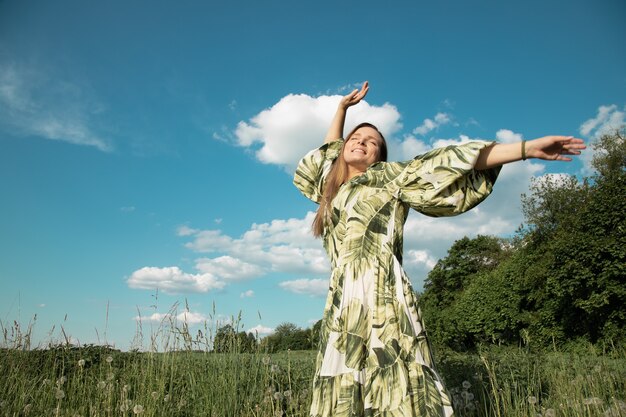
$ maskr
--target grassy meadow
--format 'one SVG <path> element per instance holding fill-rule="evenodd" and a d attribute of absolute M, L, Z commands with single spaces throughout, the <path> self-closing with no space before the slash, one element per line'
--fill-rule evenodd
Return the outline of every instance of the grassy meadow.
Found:
<path fill-rule="evenodd" d="M 4 338 L 0 352 L 0 416 L 216 416 L 307 416 L 315 355 L 313 351 L 291 351 L 269 354 L 260 351 L 253 353 L 231 353 L 212 353 L 208 348 L 211 342 L 199 332 L 194 339 L 185 327 L 159 331 L 160 346 L 168 346 L 168 350 L 144 349 L 123 352 L 104 346 L 76 346 L 66 343 L 30 350 L 29 332 L 21 333 L 19 328 L 7 328 L 3 325 Z M 601 355 L 590 347 L 587 352 L 570 353 L 554 352 L 533 353 L 518 349 L 489 347 L 476 354 L 438 352 L 439 370 L 446 382 L 459 416 L 537 417 L 626 416 L 626 357 L 622 354 Z M 154 347 L 155 339 L 151 335 L 150 344 Z"/>

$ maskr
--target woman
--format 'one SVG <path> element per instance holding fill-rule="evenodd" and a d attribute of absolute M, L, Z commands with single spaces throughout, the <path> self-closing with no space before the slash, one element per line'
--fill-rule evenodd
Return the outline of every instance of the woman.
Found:
<path fill-rule="evenodd" d="M 342 98 L 322 147 L 307 154 L 300 162 L 293 181 L 305 196 L 320 204 L 313 226 L 314 235 L 322 237 L 333 268 L 322 322 L 320 346 L 316 363 L 310 416 L 451 416 L 453 412 L 449 397 L 435 369 L 413 290 L 402 268 L 403 226 L 410 208 L 431 216 L 452 216 L 469 210 L 489 195 L 502 164 L 528 158 L 570 161 L 565 155 L 576 155 L 585 147 L 579 138 L 551 136 L 515 144 L 497 144 L 479 141 L 434 150 L 406 162 L 386 163 L 387 146 L 383 135 L 371 124 L 360 124 L 342 140 L 346 111 L 365 97 L 369 88 L 367 81 L 360 90 L 356 90 Z"/>

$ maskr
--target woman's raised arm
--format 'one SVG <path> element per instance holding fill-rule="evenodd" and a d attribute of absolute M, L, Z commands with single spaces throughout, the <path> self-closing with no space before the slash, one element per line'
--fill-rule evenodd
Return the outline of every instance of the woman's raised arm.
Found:
<path fill-rule="evenodd" d="M 529 158 L 535 158 L 547 160 L 571 161 L 571 158 L 564 155 L 579 155 L 586 147 L 581 139 L 575 138 L 571 136 L 547 136 L 537 139 L 510 144 L 496 144 L 482 150 L 474 168 L 478 170 L 486 169 Z"/>
<path fill-rule="evenodd" d="M 343 137 L 343 132 L 347 110 L 350 107 L 360 102 L 366 95 L 369 89 L 368 81 L 365 81 L 360 91 L 356 89 L 341 99 L 328 131 L 325 138 L 324 143 L 327 143 L 339 139 Z"/>

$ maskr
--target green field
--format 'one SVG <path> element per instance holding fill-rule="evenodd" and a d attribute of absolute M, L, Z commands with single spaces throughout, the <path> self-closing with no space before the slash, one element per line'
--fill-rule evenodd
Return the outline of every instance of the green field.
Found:
<path fill-rule="evenodd" d="M 220 416 L 306 416 L 310 399 L 310 384 L 314 369 L 314 351 L 283 352 L 274 354 L 214 353 L 197 351 L 143 352 L 122 352 L 99 346 L 73 347 L 60 346 L 44 350 L 25 350 L 6 348 L 0 350 L 0 416 Z M 626 416 L 626 359 L 622 356 L 601 356 L 591 352 L 583 354 L 547 353 L 530 353 L 513 349 L 502 350 L 491 348 L 478 354 L 439 353 L 439 368 L 453 396 L 459 416 Z"/>

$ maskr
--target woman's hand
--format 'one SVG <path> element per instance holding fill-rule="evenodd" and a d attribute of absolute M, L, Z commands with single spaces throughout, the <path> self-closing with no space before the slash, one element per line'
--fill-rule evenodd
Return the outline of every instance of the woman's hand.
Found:
<path fill-rule="evenodd" d="M 526 157 L 547 160 L 569 161 L 573 160 L 565 155 L 579 155 L 586 147 L 584 144 L 582 139 L 575 138 L 571 136 L 546 136 L 541 138 L 536 139 L 526 142 Z"/>
<path fill-rule="evenodd" d="M 350 93 L 342 98 L 339 104 L 340 108 L 346 109 L 360 102 L 366 95 L 369 89 L 369 85 L 366 80 L 360 90 L 355 89 Z"/>
<path fill-rule="evenodd" d="M 360 90 L 356 89 L 341 99 L 328 131 L 325 138 L 325 143 L 327 143 L 338 139 L 343 138 L 343 132 L 347 109 L 352 106 L 360 102 L 366 95 L 369 89 L 369 85 L 366 80 Z"/>

